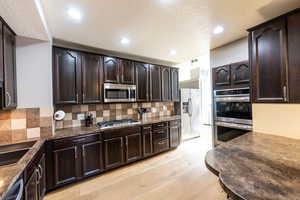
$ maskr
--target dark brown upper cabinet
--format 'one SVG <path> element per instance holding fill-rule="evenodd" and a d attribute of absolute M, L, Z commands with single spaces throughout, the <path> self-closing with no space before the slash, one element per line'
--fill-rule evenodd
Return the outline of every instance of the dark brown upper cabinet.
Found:
<path fill-rule="evenodd" d="M 171 95 L 172 101 L 177 102 L 181 101 L 180 100 L 179 83 L 179 69 L 173 68 L 171 68 Z"/>
<path fill-rule="evenodd" d="M 253 29 L 250 33 L 250 53 L 252 69 L 252 101 L 256 103 L 265 102 L 288 102 L 287 61 L 287 38 L 286 23 L 285 18 L 280 18 Z"/>
<path fill-rule="evenodd" d="M 104 73 L 104 82 L 109 83 L 119 83 L 120 77 L 119 63 L 119 59 L 111 57 L 104 57 L 103 61 Z"/>
<path fill-rule="evenodd" d="M 82 103 L 101 103 L 102 101 L 102 73 L 103 75 L 102 66 L 102 60 L 101 56 L 90 54 L 84 53 L 82 57 Z"/>
<path fill-rule="evenodd" d="M 17 108 L 17 90 L 16 69 L 16 41 L 14 32 L 7 26 L 3 24 L 3 60 L 4 66 L 3 64 L 4 72 L 3 70 L 4 86 L 2 104 L 2 108 L 6 110 L 13 109 Z"/>
<path fill-rule="evenodd" d="M 161 101 L 161 93 L 162 95 L 161 86 L 161 73 L 160 66 L 154 65 L 149 65 L 150 84 L 150 92 L 149 90 L 150 96 L 150 101 Z"/>
<path fill-rule="evenodd" d="M 79 53 L 74 51 L 58 48 L 54 48 L 53 55 L 53 96 L 55 104 L 77 104 L 81 102 L 81 57 Z"/>
<path fill-rule="evenodd" d="M 242 62 L 231 64 L 231 82 L 232 86 L 237 87 L 249 86 L 250 82 L 250 67 L 248 61 L 243 61 L 245 62 Z"/>
<path fill-rule="evenodd" d="M 288 62 L 289 64 L 288 71 L 289 83 L 288 81 L 289 91 L 288 89 L 289 97 L 289 101 L 292 103 L 299 103 L 300 101 L 300 89 L 299 85 L 300 79 L 300 30 L 300 12 L 297 12 L 290 15 L 287 18 L 288 40 Z"/>
<path fill-rule="evenodd" d="M 231 78 L 230 66 L 228 65 L 226 66 L 222 66 L 214 68 L 213 69 L 213 75 L 214 89 L 220 89 L 228 87 L 232 84 L 231 83 L 230 76 Z"/>
<path fill-rule="evenodd" d="M 162 101 L 171 101 L 171 79 L 170 68 L 168 67 L 161 67 L 161 74 L 162 90 Z"/>
<path fill-rule="evenodd" d="M 121 80 L 120 78 L 120 83 L 125 84 L 131 85 L 135 84 L 135 74 L 134 65 L 132 61 L 123 59 L 120 59 L 120 74 Z"/>
<path fill-rule="evenodd" d="M 137 93 L 137 101 L 142 102 L 149 101 L 149 65 L 144 63 L 135 62 L 136 79 Z"/>

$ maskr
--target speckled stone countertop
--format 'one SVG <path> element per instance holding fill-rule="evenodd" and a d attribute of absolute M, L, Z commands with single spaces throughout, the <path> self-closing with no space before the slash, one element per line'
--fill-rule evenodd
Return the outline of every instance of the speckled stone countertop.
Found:
<path fill-rule="evenodd" d="M 18 142 L 19 143 L 23 142 L 36 141 L 36 143 L 31 148 L 16 164 L 4 166 L 0 166 L 0 200 L 2 200 L 5 196 L 11 187 L 19 178 L 29 163 L 45 142 L 45 141 L 49 140 L 75 136 L 99 132 L 100 133 L 107 130 L 119 129 L 128 127 L 133 126 L 138 126 L 156 123 L 167 121 L 178 120 L 182 118 L 177 115 L 173 116 L 169 116 L 157 117 L 149 118 L 145 120 L 141 120 L 139 124 L 125 126 L 114 128 L 100 129 L 95 126 L 89 127 L 84 127 L 68 128 L 55 131 L 55 135 L 45 139 L 41 139 L 37 138 L 37 139 L 26 140 Z M 0 146 L 13 144 L 15 143 L 0 143 Z"/>
<path fill-rule="evenodd" d="M 300 200 L 300 140 L 277 136 L 258 133 L 249 133 L 224 144 L 223 144 L 208 152 L 205 160 L 207 167 L 214 173 L 219 176 L 220 182 L 226 192 L 233 196 L 233 199 L 252 200 Z"/>
<path fill-rule="evenodd" d="M 37 139 L 36 142 L 26 154 L 15 164 L 3 166 L 0 166 L 0 200 L 2 200 L 11 187 L 19 178 L 29 163 L 33 158 L 36 153 L 40 150 L 45 141 L 45 139 Z M 34 140 L 26 140 L 21 142 L 27 142 L 32 141 Z"/>
<path fill-rule="evenodd" d="M 81 135 L 98 132 L 100 133 L 101 132 L 111 130 L 118 129 L 135 126 L 140 126 L 144 125 L 157 123 L 167 121 L 177 120 L 181 119 L 181 116 L 179 115 L 173 115 L 175 116 L 170 116 L 154 117 L 142 120 L 141 119 L 139 124 L 127 125 L 119 127 L 109 128 L 102 129 L 95 126 L 89 127 L 82 127 L 66 128 L 55 131 L 55 133 L 53 137 L 50 138 L 52 139 L 57 139 L 61 138 L 74 136 Z"/>

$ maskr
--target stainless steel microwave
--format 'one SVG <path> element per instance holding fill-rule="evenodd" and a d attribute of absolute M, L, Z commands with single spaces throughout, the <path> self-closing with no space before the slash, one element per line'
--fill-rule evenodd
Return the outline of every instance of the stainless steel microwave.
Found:
<path fill-rule="evenodd" d="M 104 101 L 105 103 L 114 102 L 135 102 L 136 100 L 136 85 L 115 84 L 110 83 L 104 83 Z"/>

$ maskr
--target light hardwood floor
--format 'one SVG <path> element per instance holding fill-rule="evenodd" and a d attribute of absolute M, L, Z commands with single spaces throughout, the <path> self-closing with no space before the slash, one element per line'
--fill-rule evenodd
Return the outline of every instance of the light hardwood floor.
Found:
<path fill-rule="evenodd" d="M 227 200 L 226 196 L 219 185 L 217 177 L 206 169 L 204 161 L 205 154 L 211 147 L 211 142 L 209 138 L 199 138 L 183 142 L 181 146 L 175 150 L 163 154 L 113 171 L 57 191 L 51 193 L 46 196 L 45 200 L 199 200 Z"/>

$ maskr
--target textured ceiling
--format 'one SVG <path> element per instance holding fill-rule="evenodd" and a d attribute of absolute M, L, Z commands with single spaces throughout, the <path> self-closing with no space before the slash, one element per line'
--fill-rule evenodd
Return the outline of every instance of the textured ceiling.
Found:
<path fill-rule="evenodd" d="M 294 9 L 300 6 L 300 0 L 40 0 L 43 6 L 45 17 L 53 37 L 87 45 L 104 49 L 116 51 L 175 62 L 182 62 L 197 57 L 208 50 L 238 39 L 247 35 L 246 29 L 257 24 Z M 12 26 L 18 34 L 42 39 L 46 38 L 46 34 L 39 16 L 34 2 L 39 0 L 0 0 L 0 15 L 4 17 Z M 71 6 L 81 10 L 83 17 L 80 23 L 72 21 L 67 15 L 67 11 Z M 225 28 L 225 33 L 218 35 L 212 35 L 212 29 L 217 25 L 223 25 Z M 123 46 L 119 43 L 122 37 L 127 37 L 131 40 L 131 44 L 127 46 Z M 177 50 L 177 55 L 171 56 L 169 53 L 171 49 Z"/>

